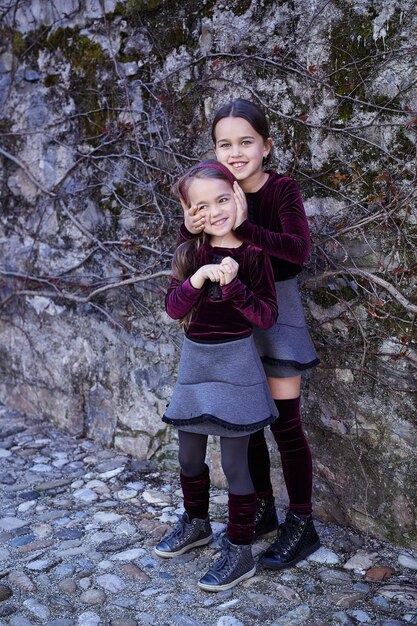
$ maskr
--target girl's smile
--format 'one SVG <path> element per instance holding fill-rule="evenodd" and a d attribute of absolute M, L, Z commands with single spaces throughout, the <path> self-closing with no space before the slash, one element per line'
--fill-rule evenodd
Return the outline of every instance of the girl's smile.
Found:
<path fill-rule="evenodd" d="M 228 117 L 220 119 L 215 128 L 215 151 L 217 159 L 233 173 L 239 182 L 243 190 L 249 192 L 258 190 L 264 183 L 269 175 L 262 170 L 263 158 L 270 153 L 272 145 L 272 139 L 265 140 L 252 126 L 246 119 L 239 117 Z"/>
<path fill-rule="evenodd" d="M 234 235 L 233 228 L 235 223 L 237 211 L 233 189 L 231 185 L 228 181 L 211 178 L 202 178 L 194 177 L 188 188 L 187 192 L 188 200 L 191 206 L 197 206 L 197 210 L 205 216 L 204 232 L 211 236 L 210 241 L 211 245 L 218 247 L 236 247 L 242 243 Z"/>

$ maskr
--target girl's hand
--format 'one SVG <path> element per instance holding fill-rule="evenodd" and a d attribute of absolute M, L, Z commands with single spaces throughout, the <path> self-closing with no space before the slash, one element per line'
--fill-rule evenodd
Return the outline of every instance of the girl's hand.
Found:
<path fill-rule="evenodd" d="M 205 281 L 209 280 L 212 282 L 219 282 L 221 286 L 225 284 L 225 271 L 221 264 L 206 264 L 198 269 L 195 273 L 191 276 L 190 281 L 193 287 L 200 290 L 203 286 Z"/>
<path fill-rule="evenodd" d="M 237 275 L 239 267 L 239 264 L 231 257 L 226 257 L 221 261 L 220 267 L 224 273 L 224 283 L 220 282 L 221 285 L 226 285 L 230 283 Z"/>
<path fill-rule="evenodd" d="M 233 186 L 235 203 L 236 203 L 237 211 L 235 223 L 233 229 L 235 229 L 243 223 L 247 219 L 248 215 L 248 209 L 247 202 L 245 194 L 239 185 L 237 181 L 235 181 Z"/>
<path fill-rule="evenodd" d="M 205 215 L 204 211 L 198 211 L 198 207 L 195 205 L 188 207 L 186 203 L 181 198 L 181 205 L 183 209 L 184 213 L 184 223 L 187 230 L 192 234 L 198 234 L 204 229 L 205 223 Z"/>

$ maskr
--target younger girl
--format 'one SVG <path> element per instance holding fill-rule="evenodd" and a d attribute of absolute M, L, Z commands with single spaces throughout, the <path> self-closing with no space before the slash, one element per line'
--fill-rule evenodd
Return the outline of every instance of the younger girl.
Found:
<path fill-rule="evenodd" d="M 270 427 L 280 452 L 284 477 L 289 497 L 289 509 L 284 523 L 279 527 L 277 539 L 261 559 L 264 566 L 275 569 L 290 567 L 316 550 L 320 544 L 312 519 L 312 466 L 311 453 L 303 431 L 300 416 L 300 391 L 301 373 L 319 362 L 306 326 L 296 279 L 310 252 L 309 228 L 298 187 L 293 179 L 264 168 L 271 156 L 272 145 L 267 118 L 256 104 L 244 99 L 237 99 L 219 109 L 215 116 L 212 127 L 212 138 L 217 159 L 233 173 L 239 183 L 234 185 L 238 212 L 233 231 L 239 239 L 262 249 L 269 255 L 273 268 L 277 294 L 280 306 L 278 323 L 269 330 L 259 330 L 254 335 L 256 345 L 263 362 L 269 384 L 280 418 Z M 249 452 L 249 467 L 258 498 L 255 536 L 259 536 L 275 529 L 278 525 L 270 477 L 270 461 L 263 431 L 258 431 L 250 437 Z M 205 228 L 205 216 L 196 211 L 194 206 L 185 212 L 185 226 L 181 230 L 183 240 Z"/>
<path fill-rule="evenodd" d="M 161 557 L 173 557 L 212 541 L 212 531 L 208 517 L 210 474 L 205 461 L 208 434 L 220 435 L 222 466 L 229 485 L 228 524 L 220 558 L 198 583 L 202 589 L 213 591 L 225 590 L 254 575 L 255 567 L 251 551 L 256 509 L 256 497 L 247 462 L 247 451 L 250 434 L 275 421 L 277 412 L 269 391 L 262 365 L 253 342 L 252 329 L 255 324 L 267 330 L 276 322 L 277 310 L 272 270 L 268 257 L 252 245 L 241 242 L 232 230 L 238 214 L 232 186 L 236 180 L 226 167 L 213 160 L 192 167 L 179 182 L 178 191 L 183 203 L 194 206 L 206 216 L 204 233 L 181 244 L 174 254 L 172 277 L 166 297 L 166 309 L 171 318 L 182 320 L 186 332 L 173 397 L 162 420 L 178 428 L 180 476 L 185 512 L 174 530 L 156 546 L 155 553 Z"/>

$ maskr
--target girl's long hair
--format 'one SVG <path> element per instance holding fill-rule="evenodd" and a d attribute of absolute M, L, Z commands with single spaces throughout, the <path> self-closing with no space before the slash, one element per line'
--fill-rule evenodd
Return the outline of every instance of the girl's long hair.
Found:
<path fill-rule="evenodd" d="M 172 276 L 180 281 L 184 281 L 197 271 L 201 266 L 207 263 L 204 244 L 208 243 L 209 238 L 203 231 L 188 239 L 177 247 L 174 254 L 172 264 Z M 226 167 L 215 160 L 206 160 L 194 166 L 183 175 L 173 186 L 172 191 L 175 197 L 182 200 L 188 206 L 190 206 L 188 194 L 188 189 L 191 183 L 195 179 L 208 179 L 228 181 L 233 189 L 233 184 L 236 179 L 233 175 Z M 185 317 L 180 320 L 180 324 L 187 328 L 195 311 L 194 307 Z"/>
<path fill-rule="evenodd" d="M 265 141 L 270 138 L 269 122 L 264 112 L 257 104 L 245 99 L 237 98 L 221 107 L 215 115 L 212 125 L 211 134 L 214 145 L 216 144 L 215 128 L 220 120 L 229 117 L 240 117 L 244 119 L 262 136 Z M 269 154 L 263 160 L 264 165 L 268 164 L 272 156 L 272 146 Z"/>

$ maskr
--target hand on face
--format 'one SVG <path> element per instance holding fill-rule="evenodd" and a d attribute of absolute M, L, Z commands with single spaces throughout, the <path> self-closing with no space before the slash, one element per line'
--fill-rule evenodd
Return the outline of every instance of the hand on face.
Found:
<path fill-rule="evenodd" d="M 234 196 L 237 210 L 235 223 L 233 229 L 235 229 L 243 223 L 247 219 L 248 215 L 248 209 L 247 202 L 245 194 L 236 180 L 233 187 L 234 191 Z"/>
<path fill-rule="evenodd" d="M 184 223 L 187 230 L 192 234 L 197 234 L 201 232 L 204 228 L 205 222 L 205 213 L 202 211 L 198 211 L 197 205 L 192 205 L 190 208 L 181 198 L 181 205 L 183 209 L 184 213 Z"/>

